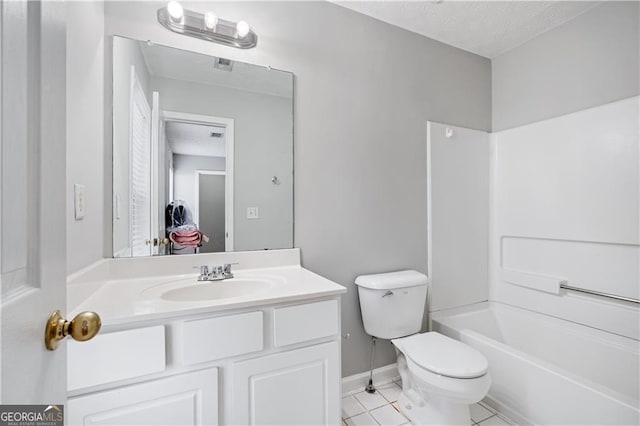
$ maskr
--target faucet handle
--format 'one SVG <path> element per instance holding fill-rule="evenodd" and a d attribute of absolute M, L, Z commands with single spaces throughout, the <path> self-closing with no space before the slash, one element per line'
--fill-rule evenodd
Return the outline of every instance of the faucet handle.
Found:
<path fill-rule="evenodd" d="M 228 278 L 233 278 L 233 275 L 231 269 L 232 265 L 238 264 L 236 263 L 225 263 L 223 267 L 223 274 Z"/>
<path fill-rule="evenodd" d="M 198 278 L 199 281 L 204 281 L 208 280 L 210 275 L 209 268 L 207 265 L 204 265 L 200 266 L 200 274 Z"/>

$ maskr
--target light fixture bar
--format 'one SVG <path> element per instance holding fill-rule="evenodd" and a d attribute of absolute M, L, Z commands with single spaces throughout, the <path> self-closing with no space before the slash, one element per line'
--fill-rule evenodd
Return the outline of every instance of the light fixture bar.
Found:
<path fill-rule="evenodd" d="M 234 47 L 242 49 L 254 48 L 257 44 L 257 35 L 251 28 L 243 38 L 238 33 L 238 24 L 234 22 L 218 18 L 214 28 L 208 29 L 205 23 L 205 15 L 200 13 L 184 9 L 181 19 L 177 20 L 173 19 L 170 15 L 167 6 L 158 10 L 157 15 L 158 22 L 166 28 L 177 33 Z"/>

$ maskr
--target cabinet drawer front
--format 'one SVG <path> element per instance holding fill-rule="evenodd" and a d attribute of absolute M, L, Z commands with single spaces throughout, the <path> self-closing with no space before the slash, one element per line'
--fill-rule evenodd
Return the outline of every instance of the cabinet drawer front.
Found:
<path fill-rule="evenodd" d="M 74 390 L 163 371 L 165 367 L 165 330 L 163 326 L 155 326 L 146 328 L 99 334 L 90 341 L 78 342 L 68 339 L 67 364 L 68 390 Z"/>
<path fill-rule="evenodd" d="M 190 365 L 263 350 L 263 315 L 262 311 L 200 320 L 186 321 L 183 326 L 183 342 L 182 349 L 183 361 L 185 365 Z"/>
<path fill-rule="evenodd" d="M 68 399 L 66 418 L 68 425 L 216 425 L 218 421 L 218 370 L 214 368 L 170 377 L 145 383 L 123 387 L 108 391 Z"/>
<path fill-rule="evenodd" d="M 338 304 L 337 300 L 330 300 L 326 301 L 281 308 L 274 309 L 274 346 L 279 347 L 289 345 L 301 342 L 334 335 L 339 332 L 339 322 Z"/>

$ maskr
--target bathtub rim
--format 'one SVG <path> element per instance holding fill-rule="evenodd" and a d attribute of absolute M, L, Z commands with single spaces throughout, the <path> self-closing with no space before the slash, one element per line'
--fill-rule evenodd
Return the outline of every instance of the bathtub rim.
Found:
<path fill-rule="evenodd" d="M 432 329 L 435 322 L 439 325 L 434 331 L 439 331 L 440 326 L 447 328 L 461 335 L 465 334 L 473 338 L 480 340 L 497 349 L 511 353 L 520 360 L 529 364 L 542 367 L 551 374 L 565 379 L 576 385 L 590 390 L 607 399 L 620 403 L 628 408 L 640 413 L 640 401 L 636 401 L 633 396 L 627 395 L 565 369 L 546 360 L 529 354 L 524 351 L 492 338 L 469 328 L 459 328 L 448 323 L 446 319 L 450 317 L 462 316 L 488 310 L 495 310 L 504 309 L 519 312 L 524 311 L 528 314 L 540 315 L 547 318 L 550 322 L 561 321 L 561 325 L 569 324 L 569 328 L 581 327 L 601 333 L 605 333 L 614 340 L 625 343 L 614 345 L 623 350 L 628 350 L 636 354 L 640 354 L 638 346 L 639 342 L 627 337 L 604 331 L 556 317 L 522 308 L 494 301 L 487 301 L 440 311 L 432 313 Z M 514 417 L 519 417 L 528 422 L 526 417 L 516 411 Z M 498 401 L 489 394 L 489 401 Z M 509 408 L 501 403 L 499 409 Z M 609 339 L 602 339 L 608 343 Z M 507 409 L 513 413 L 514 409 Z"/>
<path fill-rule="evenodd" d="M 435 311 L 430 313 L 431 320 L 437 322 L 443 318 L 468 315 L 479 311 L 495 309 L 520 313 L 524 312 L 537 317 L 546 323 L 554 323 L 559 324 L 563 327 L 583 335 L 589 334 L 589 337 L 595 337 L 598 341 L 607 343 L 621 349 L 640 355 L 640 341 L 630 337 L 569 320 L 564 318 L 506 303 L 497 301 L 483 301 L 472 304 Z"/>

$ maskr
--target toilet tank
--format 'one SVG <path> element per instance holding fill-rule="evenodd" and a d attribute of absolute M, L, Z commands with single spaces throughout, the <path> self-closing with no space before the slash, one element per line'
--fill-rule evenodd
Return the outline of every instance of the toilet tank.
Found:
<path fill-rule="evenodd" d="M 377 338 L 392 339 L 416 333 L 421 329 L 426 300 L 428 279 L 426 275 L 413 270 L 405 270 L 396 272 L 358 276 L 355 281 L 358 288 L 361 312 L 366 333 Z"/>

